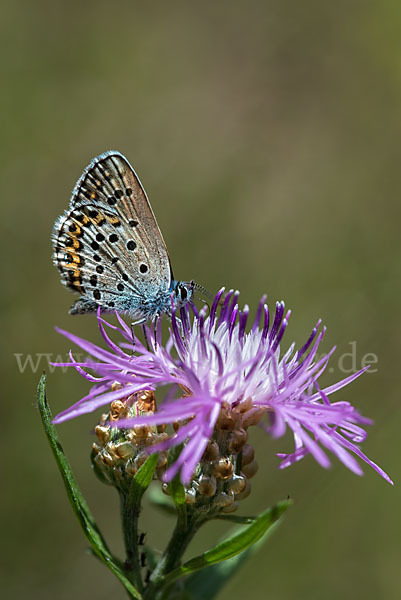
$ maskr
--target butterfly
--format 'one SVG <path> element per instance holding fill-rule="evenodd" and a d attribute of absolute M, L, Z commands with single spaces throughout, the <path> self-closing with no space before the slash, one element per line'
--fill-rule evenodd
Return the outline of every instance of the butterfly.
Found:
<path fill-rule="evenodd" d="M 126 158 L 117 151 L 108 151 L 96 157 L 85 169 L 73 190 L 69 208 L 56 220 L 52 235 L 53 251 L 53 261 L 61 273 L 62 283 L 81 295 L 70 309 L 70 314 L 78 314 L 96 312 L 100 306 L 101 312 L 121 312 L 129 314 L 136 324 L 154 321 L 163 314 L 169 315 L 192 300 L 196 286 L 195 282 L 175 281 L 167 249 L 146 194 L 136 173 Z"/>

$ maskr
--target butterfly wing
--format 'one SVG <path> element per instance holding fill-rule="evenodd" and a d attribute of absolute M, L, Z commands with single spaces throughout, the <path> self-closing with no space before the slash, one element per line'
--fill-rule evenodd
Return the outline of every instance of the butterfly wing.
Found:
<path fill-rule="evenodd" d="M 74 188 L 69 208 L 56 222 L 52 237 L 54 252 L 54 262 L 60 271 L 63 283 L 83 295 L 71 312 L 84 312 L 96 310 L 99 305 L 105 311 L 116 309 L 134 314 L 145 299 L 170 289 L 172 273 L 166 246 L 145 192 L 135 172 L 125 157 L 117 151 L 109 151 L 95 158 L 85 170 Z"/>

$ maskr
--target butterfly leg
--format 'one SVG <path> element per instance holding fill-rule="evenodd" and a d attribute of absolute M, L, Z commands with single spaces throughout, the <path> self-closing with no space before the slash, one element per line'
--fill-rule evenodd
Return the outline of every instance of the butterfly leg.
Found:
<path fill-rule="evenodd" d="M 131 323 L 130 328 L 131 328 L 132 342 L 133 348 L 133 352 L 134 354 L 135 344 L 135 338 L 134 327 L 134 323 Z"/>
<path fill-rule="evenodd" d="M 148 337 L 145 324 L 143 324 L 142 327 L 143 332 L 146 346 L 148 351 L 152 350 L 151 349 L 149 343 Z"/>
<path fill-rule="evenodd" d="M 146 319 L 144 318 L 142 319 L 141 319 L 132 323 L 131 322 L 131 327 L 133 327 L 139 325 L 144 325 L 142 324 L 146 323 Z"/>
<path fill-rule="evenodd" d="M 153 319 L 154 337 L 154 350 L 158 349 L 157 348 L 158 343 L 157 340 L 157 335 L 158 325 L 160 321 L 160 315 L 156 314 Z"/>
<path fill-rule="evenodd" d="M 148 343 L 145 329 L 144 325 L 146 322 L 146 320 L 145 319 L 141 319 L 137 321 L 131 323 L 130 327 L 131 329 L 131 333 L 132 337 L 133 347 L 135 347 L 135 338 L 134 327 L 138 325 L 142 325 L 146 343 L 146 344 L 149 351 L 149 347 Z"/>

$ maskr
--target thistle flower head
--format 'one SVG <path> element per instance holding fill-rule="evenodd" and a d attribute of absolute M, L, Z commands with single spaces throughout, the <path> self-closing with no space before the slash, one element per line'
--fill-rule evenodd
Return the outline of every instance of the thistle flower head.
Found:
<path fill-rule="evenodd" d="M 58 423 L 117 401 L 133 406 L 127 399 L 140 392 L 153 391 L 166 385 L 171 387 L 157 409 L 139 413 L 128 408 L 115 422 L 115 426 L 124 430 L 141 427 L 155 428 L 175 425 L 170 435 L 155 436 L 146 447 L 147 452 L 168 450 L 172 446 L 182 446 L 179 458 L 162 473 L 167 482 L 178 472 L 184 485 L 193 482 L 194 495 L 201 489 L 216 491 L 213 481 L 231 481 L 218 491 L 226 494 L 238 485 L 237 494 L 243 494 L 245 485 L 231 482 L 235 477 L 252 476 L 256 463 L 248 458 L 252 450 L 247 441 L 249 427 L 258 424 L 275 438 L 281 437 L 288 427 L 293 432 L 295 448 L 290 454 L 278 453 L 281 468 L 287 467 L 310 453 L 325 469 L 331 465 L 326 451 L 333 453 L 351 470 L 359 475 L 363 473 L 354 455 L 366 462 L 392 484 L 386 473 L 360 450 L 359 445 L 367 436 L 362 426 L 371 423 L 347 401 L 331 402 L 329 397 L 361 375 L 365 368 L 329 387 L 319 386 L 319 379 L 326 368 L 334 348 L 322 357 L 316 357 L 325 330 L 319 321 L 304 345 L 298 351 L 293 343 L 285 353 L 280 350 L 290 314 L 285 312 L 284 303 L 278 302 L 272 316 L 262 297 L 253 320 L 249 320 L 249 308 L 238 309 L 238 292 L 220 290 L 214 299 L 209 316 L 204 309 L 199 314 L 194 306 L 185 306 L 178 312 L 173 311 L 169 337 L 163 344 L 161 322 L 146 327 L 147 347 L 132 336 L 131 328 L 116 314 L 120 326 L 109 324 L 98 314 L 99 328 L 109 350 L 103 349 L 70 333 L 60 332 L 94 358 L 81 363 L 76 362 L 70 353 L 72 367 L 94 384 L 89 394 L 53 419 Z M 115 331 L 124 341 L 118 345 L 110 339 L 105 327 Z"/>

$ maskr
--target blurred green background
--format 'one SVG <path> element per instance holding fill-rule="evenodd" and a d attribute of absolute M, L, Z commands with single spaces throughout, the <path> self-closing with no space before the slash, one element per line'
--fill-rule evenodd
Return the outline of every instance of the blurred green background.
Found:
<path fill-rule="evenodd" d="M 284 345 L 304 340 L 319 316 L 329 326 L 323 349 L 338 345 L 326 385 L 341 377 L 338 360 L 354 340 L 358 365 L 367 352 L 378 355 L 377 369 L 337 395 L 337 399 L 349 400 L 376 422 L 363 449 L 396 480 L 394 489 L 367 466 L 361 479 L 333 460 L 333 469 L 324 472 L 310 457 L 281 473 L 274 453 L 291 449 L 290 436 L 276 441 L 256 432 L 260 470 L 241 512 L 251 514 L 290 494 L 296 503 L 270 541 L 224 591 L 222 600 L 239 599 L 250 593 L 253 599 L 399 599 L 401 595 L 400 444 L 401 407 L 398 351 L 400 346 L 401 10 L 400 2 L 261 0 L 208 2 L 18 1 L 1 3 L 1 160 L 2 216 L 0 220 L 2 249 L 1 338 L 5 346 L 1 366 L 3 413 L 2 560 L 2 597 L 9 599 L 124 598 L 124 591 L 104 567 L 85 552 L 86 542 L 71 511 L 35 408 L 35 388 L 42 369 L 48 371 L 48 396 L 55 413 L 85 394 L 89 385 L 74 373 L 51 372 L 44 357 L 20 374 L 14 354 L 40 353 L 65 356 L 70 344 L 53 330 L 55 324 L 100 342 L 94 317 L 71 317 L 66 313 L 74 298 L 62 285 L 51 261 L 50 234 L 55 219 L 67 206 L 72 187 L 90 158 L 110 148 L 119 149 L 133 163 L 146 188 L 166 240 L 177 278 L 194 279 L 213 291 L 224 285 L 240 289 L 242 301 L 254 306 L 265 291 L 271 304 L 282 298 L 293 311 Z M 93 477 L 88 460 L 96 414 L 59 426 L 62 441 L 90 505 L 114 551 L 122 551 L 117 496 Z M 171 524 L 146 508 L 144 529 L 157 527 L 159 548 L 166 542 Z M 190 556 L 218 539 L 226 529 L 221 525 L 207 527 L 189 551 Z M 351 369 L 350 356 L 343 363 Z"/>

